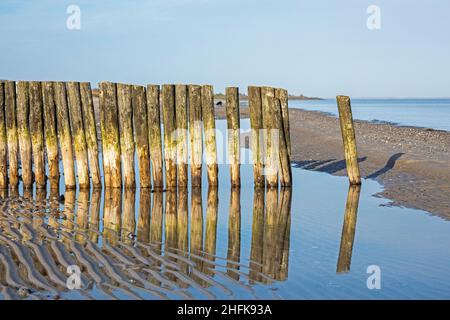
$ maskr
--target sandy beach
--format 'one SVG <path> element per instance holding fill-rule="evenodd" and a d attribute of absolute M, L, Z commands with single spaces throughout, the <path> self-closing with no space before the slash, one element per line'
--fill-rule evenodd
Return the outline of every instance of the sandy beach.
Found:
<path fill-rule="evenodd" d="M 450 132 L 422 128 L 397 126 L 388 124 L 381 124 L 364 121 L 355 121 L 359 162 L 363 178 L 376 180 L 384 187 L 384 191 L 376 195 L 391 200 L 390 205 L 401 206 L 423 210 L 446 219 L 450 219 Z M 319 112 L 296 109 L 290 109 L 290 117 L 292 148 L 292 160 L 295 167 L 328 173 L 341 176 L 346 174 L 342 142 L 338 118 Z M 216 108 L 216 117 L 225 118 L 225 108 Z M 249 118 L 249 112 L 247 107 L 241 107 L 241 118 Z"/>

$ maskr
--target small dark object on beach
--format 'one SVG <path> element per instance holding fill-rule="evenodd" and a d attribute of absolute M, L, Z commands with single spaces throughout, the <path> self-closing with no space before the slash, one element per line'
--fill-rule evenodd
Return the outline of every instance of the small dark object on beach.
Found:
<path fill-rule="evenodd" d="M 221 101 L 220 101 L 216 103 L 216 106 L 221 107 L 223 106 L 223 102 Z"/>
<path fill-rule="evenodd" d="M 32 291 L 28 288 L 24 287 L 20 287 L 17 292 L 20 297 L 27 297 L 31 292 Z"/>
<path fill-rule="evenodd" d="M 60 203 L 64 203 L 65 202 L 65 198 L 64 194 L 63 194 L 59 196 L 59 201 Z"/>

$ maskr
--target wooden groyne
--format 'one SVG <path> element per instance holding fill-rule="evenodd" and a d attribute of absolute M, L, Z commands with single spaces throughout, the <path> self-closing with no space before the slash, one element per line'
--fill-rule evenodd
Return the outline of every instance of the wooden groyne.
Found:
<path fill-rule="evenodd" d="M 212 85 L 171 84 L 144 86 L 106 82 L 99 83 L 99 113 L 94 108 L 93 91 L 89 82 L 74 82 L 0 81 L 0 189 L 16 188 L 21 180 L 25 189 L 29 189 L 36 183 L 36 189 L 45 188 L 48 179 L 51 190 L 58 189 L 62 176 L 65 189 L 114 188 L 132 189 L 138 187 L 159 190 L 202 186 L 202 166 L 205 161 L 208 185 L 215 188 L 219 183 L 217 139 L 215 117 L 214 92 Z M 262 188 L 290 187 L 292 183 L 288 104 L 288 95 L 285 89 L 249 86 L 252 138 L 251 149 L 253 154 L 254 180 L 255 187 Z M 230 86 L 226 89 L 227 143 L 231 185 L 236 188 L 241 186 L 240 168 L 241 164 L 240 145 L 239 88 Z"/>

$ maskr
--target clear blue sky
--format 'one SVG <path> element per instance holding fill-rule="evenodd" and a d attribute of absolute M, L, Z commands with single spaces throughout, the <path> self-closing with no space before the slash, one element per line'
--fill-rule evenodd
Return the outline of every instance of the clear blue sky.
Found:
<path fill-rule="evenodd" d="M 0 31 L 2 36 L 0 48 L 0 78 L 19 80 L 75 80 L 97 82 L 103 80 L 143 84 L 148 83 L 212 83 L 219 92 L 227 86 L 240 86 L 243 92 L 249 84 L 265 84 L 287 88 L 292 93 L 301 93 L 312 96 L 332 97 L 338 94 L 346 94 L 356 97 L 450 97 L 450 1 L 446 0 L 329 0 L 304 1 L 300 0 L 105 0 L 100 1 L 84 0 L 0 0 Z M 72 3 L 81 8 L 81 30 L 71 31 L 66 28 L 67 8 Z M 367 7 L 374 4 L 381 8 L 381 30 L 372 31 L 366 27 Z"/>

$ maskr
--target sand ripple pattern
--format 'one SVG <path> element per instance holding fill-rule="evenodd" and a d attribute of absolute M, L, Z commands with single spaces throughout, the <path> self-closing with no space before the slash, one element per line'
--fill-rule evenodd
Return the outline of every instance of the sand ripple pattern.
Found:
<path fill-rule="evenodd" d="M 255 193 L 251 252 L 249 258 L 241 262 L 240 245 L 240 190 L 232 191 L 229 208 L 228 245 L 227 257 L 216 256 L 218 200 L 217 190 L 208 190 L 204 215 L 201 191 L 170 193 L 154 193 L 144 190 L 138 191 L 138 200 L 134 191 L 110 190 L 83 192 L 68 191 L 62 196 L 49 194 L 48 198 L 43 190 L 34 195 L 3 194 L 0 201 L 0 298 L 7 299 L 229 299 L 237 298 L 260 299 L 257 288 L 266 288 L 270 298 L 281 299 L 273 289 L 276 283 L 287 278 L 290 220 L 290 193 Z M 81 288 L 70 290 L 67 285 L 68 274 L 67 267 L 76 265 L 81 269 Z M 263 233 L 270 241 L 262 241 Z"/>

